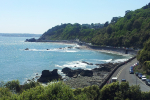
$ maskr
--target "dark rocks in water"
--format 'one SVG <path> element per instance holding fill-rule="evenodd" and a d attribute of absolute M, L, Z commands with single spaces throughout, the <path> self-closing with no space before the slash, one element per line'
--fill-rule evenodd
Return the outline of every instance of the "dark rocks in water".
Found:
<path fill-rule="evenodd" d="M 45 49 L 48 50 L 50 49 Z"/>
<path fill-rule="evenodd" d="M 83 61 L 81 62 L 89 65 L 93 65 L 93 63 L 89 63 L 85 61 Z"/>
<path fill-rule="evenodd" d="M 67 67 L 66 67 L 62 69 L 62 71 L 65 75 L 66 73 L 66 76 L 71 77 L 77 77 L 79 73 L 81 76 L 89 76 L 89 77 L 93 76 L 93 72 L 90 70 L 79 69 L 73 70 Z"/>
<path fill-rule="evenodd" d="M 27 50 L 29 50 L 29 48 L 24 49 Z"/>
<path fill-rule="evenodd" d="M 62 72 L 66 74 L 71 71 L 71 69 L 67 67 L 66 67 L 62 69 Z"/>
<path fill-rule="evenodd" d="M 36 42 L 36 39 L 34 38 L 30 38 L 32 39 L 26 39 L 25 43 L 26 42 Z"/>
<path fill-rule="evenodd" d="M 69 47 L 68 48 L 72 49 L 70 48 L 74 48 L 71 46 Z"/>
<path fill-rule="evenodd" d="M 119 64 L 120 63 L 114 63 L 116 64 L 110 63 L 106 63 L 104 64 L 95 64 L 99 67 L 97 68 L 95 68 L 91 70 L 77 69 L 73 70 L 67 67 L 63 68 L 62 71 L 65 75 L 66 73 L 66 76 L 71 77 L 76 77 L 80 74 L 82 76 L 87 76 L 92 77 L 93 76 L 93 72 L 98 72 L 103 71 L 110 72 L 113 68 Z M 88 62 L 82 61 L 83 63 L 87 63 Z M 92 66 L 92 63 L 91 64 Z"/>
<path fill-rule="evenodd" d="M 57 69 L 52 70 L 54 71 L 44 70 L 42 71 L 42 75 L 41 76 L 38 80 L 38 82 L 49 82 L 53 80 L 57 80 L 62 79 L 62 76 L 57 73 Z"/>

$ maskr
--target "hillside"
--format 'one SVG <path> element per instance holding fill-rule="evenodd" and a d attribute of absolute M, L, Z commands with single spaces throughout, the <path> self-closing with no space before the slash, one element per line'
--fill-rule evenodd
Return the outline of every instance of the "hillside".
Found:
<path fill-rule="evenodd" d="M 59 26 L 56 26 L 50 29 L 42 35 L 39 39 L 40 40 L 66 40 L 79 39 L 80 41 L 89 42 L 90 42 L 95 45 L 111 46 L 124 47 L 142 48 L 144 43 L 149 39 L 150 35 L 150 2 L 149 4 L 141 8 L 134 11 L 127 10 L 125 16 L 123 17 L 117 17 L 117 21 L 113 21 L 115 17 L 114 16 L 111 22 L 111 23 L 106 22 L 103 27 L 99 28 L 92 28 L 81 25 L 77 23 L 73 24 L 63 24 Z"/>

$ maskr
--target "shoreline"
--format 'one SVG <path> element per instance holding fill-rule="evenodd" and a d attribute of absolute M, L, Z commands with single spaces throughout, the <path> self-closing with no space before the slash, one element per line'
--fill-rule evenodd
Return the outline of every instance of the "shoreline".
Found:
<path fill-rule="evenodd" d="M 50 42 L 51 41 L 45 43 L 50 43 L 63 44 L 70 44 L 79 45 L 78 49 L 82 49 L 94 51 L 98 52 L 107 53 L 120 55 L 124 56 L 128 56 L 132 57 L 136 55 L 134 54 L 135 55 L 131 54 L 126 54 L 122 52 L 119 52 L 119 50 L 117 50 L 118 48 L 114 48 L 114 50 L 113 50 L 109 49 L 109 46 L 108 48 L 107 46 L 108 49 L 107 50 L 106 50 L 102 48 L 103 49 L 99 48 L 91 48 L 90 45 L 81 44 L 76 42 L 72 42 L 70 41 L 71 42 L 66 41 L 68 42 L 60 41 L 56 41 Z M 43 40 L 43 42 L 44 42 L 44 41 Z M 115 50 L 116 49 L 116 52 Z"/>
<path fill-rule="evenodd" d="M 131 48 L 123 47 L 119 47 L 107 46 L 103 46 L 91 45 L 91 43 L 89 43 L 73 40 L 40 40 L 33 38 L 29 39 L 26 39 L 25 43 L 26 42 L 43 42 L 47 43 L 45 42 L 50 43 L 55 43 L 70 44 L 75 44 L 79 45 L 81 49 L 85 49 L 97 51 L 102 52 L 115 54 L 122 55 L 127 55 L 127 54 L 135 56 L 136 55 L 137 55 L 138 50 L 135 50 Z"/>
<path fill-rule="evenodd" d="M 135 55 L 121 53 L 119 52 L 108 50 L 95 49 L 93 49 L 87 46 L 81 46 L 78 48 L 83 49 L 90 50 L 98 52 L 106 53 L 110 54 L 109 53 L 111 54 L 115 54 L 125 56 L 129 56 L 133 57 Z"/>

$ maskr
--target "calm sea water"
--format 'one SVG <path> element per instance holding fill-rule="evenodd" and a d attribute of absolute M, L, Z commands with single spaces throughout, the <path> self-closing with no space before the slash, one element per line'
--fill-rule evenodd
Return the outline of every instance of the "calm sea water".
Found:
<path fill-rule="evenodd" d="M 78 45 L 74 44 L 46 43 L 36 43 L 24 42 L 24 40 L 28 37 L 0 37 L 0 81 L 4 81 L 5 82 L 18 79 L 20 82 L 20 84 L 23 84 L 27 79 L 31 79 L 37 75 L 35 74 L 41 75 L 42 70 L 48 70 L 52 71 L 54 69 L 58 69 L 58 74 L 59 72 L 62 76 L 61 69 L 65 67 L 69 67 L 73 69 L 81 68 L 86 69 L 91 69 L 96 67 L 98 66 L 92 65 L 88 65 L 84 63 L 81 62 L 84 61 L 95 64 L 98 63 L 98 64 L 102 63 L 113 62 L 124 61 L 130 58 L 130 56 L 125 56 L 107 53 L 104 53 L 87 50 L 83 50 L 77 49 Z M 25 48 L 29 48 L 29 50 L 24 50 Z M 67 48 L 69 47 L 74 47 L 72 48 Z"/>

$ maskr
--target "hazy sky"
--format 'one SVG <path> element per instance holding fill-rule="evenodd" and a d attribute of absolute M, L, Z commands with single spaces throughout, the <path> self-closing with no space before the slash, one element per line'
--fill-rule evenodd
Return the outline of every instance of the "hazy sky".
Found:
<path fill-rule="evenodd" d="M 111 21 L 112 17 L 124 16 L 126 10 L 130 10 L 135 11 L 133 10 L 138 9 L 144 6 L 150 2 L 149 0 L 0 0 L 0 33 L 27 33 L 42 34 L 49 29 L 53 27 L 62 23 L 72 23 L 72 24 L 76 23 L 83 24 L 88 23 L 86 24 L 97 23 L 104 23 L 107 21 Z"/>

